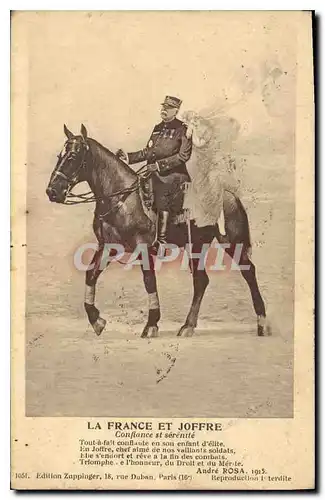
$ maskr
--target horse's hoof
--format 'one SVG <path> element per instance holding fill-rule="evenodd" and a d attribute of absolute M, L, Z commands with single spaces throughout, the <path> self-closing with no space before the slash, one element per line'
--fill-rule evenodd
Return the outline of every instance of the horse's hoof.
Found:
<path fill-rule="evenodd" d="M 271 336 L 272 334 L 271 327 L 269 322 L 265 316 L 258 316 L 257 319 L 257 335 L 260 336 Z"/>
<path fill-rule="evenodd" d="M 159 330 L 157 325 L 152 326 L 148 325 L 146 325 L 141 335 L 141 338 L 157 338 L 159 335 Z"/>
<path fill-rule="evenodd" d="M 106 320 L 100 317 L 99 316 L 95 323 L 94 322 L 92 326 L 97 336 L 101 335 L 102 332 L 105 327 L 106 323 Z"/>
<path fill-rule="evenodd" d="M 257 330 L 257 335 L 260 336 L 265 336 L 264 329 L 264 327 L 260 325 L 258 325 Z"/>
<path fill-rule="evenodd" d="M 180 329 L 177 334 L 177 336 L 188 337 L 192 337 L 194 334 L 195 327 L 193 326 L 187 325 L 183 325 Z"/>

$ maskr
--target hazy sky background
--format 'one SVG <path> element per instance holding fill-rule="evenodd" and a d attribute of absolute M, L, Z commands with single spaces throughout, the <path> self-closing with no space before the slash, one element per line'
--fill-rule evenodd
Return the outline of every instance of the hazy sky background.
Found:
<path fill-rule="evenodd" d="M 37 171 L 53 167 L 53 159 L 63 143 L 63 122 L 76 134 L 80 129 L 80 122 L 85 123 L 90 135 L 114 151 L 118 146 L 130 150 L 144 146 L 154 124 L 159 121 L 159 104 L 167 93 L 183 98 L 182 110 L 208 108 L 236 101 L 248 84 L 253 84 L 255 89 L 246 100 L 229 108 L 228 113 L 238 119 L 241 124 L 241 137 L 264 134 L 282 138 L 292 127 L 295 63 L 295 27 L 292 16 L 284 12 L 281 17 L 277 12 L 277 22 L 272 13 L 245 12 L 241 13 L 199 12 L 41 12 L 30 15 L 29 30 L 30 71 L 29 76 L 29 152 L 31 165 L 38 162 Z M 283 72 L 281 90 L 275 88 L 276 114 L 281 116 L 272 116 L 263 103 L 261 91 L 266 65 L 270 67 L 280 65 Z M 44 160 L 40 166 L 39 157 Z"/>

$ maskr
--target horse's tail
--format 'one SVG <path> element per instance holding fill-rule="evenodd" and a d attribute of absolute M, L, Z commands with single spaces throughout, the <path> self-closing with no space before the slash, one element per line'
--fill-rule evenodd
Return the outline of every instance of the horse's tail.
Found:
<path fill-rule="evenodd" d="M 224 195 L 223 206 L 225 223 L 226 237 L 220 237 L 220 234 L 218 224 L 216 224 L 217 232 L 216 236 L 219 241 L 226 242 L 232 244 L 238 243 L 243 244 L 243 252 L 250 254 L 251 250 L 251 241 L 249 223 L 247 213 L 240 199 L 236 195 L 229 191 L 224 191 Z"/>

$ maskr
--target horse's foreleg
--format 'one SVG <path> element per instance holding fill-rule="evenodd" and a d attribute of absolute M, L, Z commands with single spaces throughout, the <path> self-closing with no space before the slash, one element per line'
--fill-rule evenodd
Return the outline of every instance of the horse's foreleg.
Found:
<path fill-rule="evenodd" d="M 158 294 L 157 290 L 156 275 L 155 276 L 154 262 L 152 257 L 150 254 L 149 259 L 149 269 L 142 268 L 143 278 L 145 287 L 148 294 L 149 304 L 148 319 L 143 331 L 141 335 L 142 338 L 150 338 L 158 336 L 158 322 L 160 318 L 160 307 Z"/>
<path fill-rule="evenodd" d="M 255 266 L 249 258 L 246 251 L 240 253 L 239 263 L 236 258 L 236 264 L 239 264 L 240 266 L 241 273 L 248 285 L 250 290 L 254 309 L 257 316 L 257 332 L 259 336 L 269 335 L 271 334 L 270 327 L 266 320 L 266 314 L 265 305 L 259 289 L 256 277 L 256 270 Z M 236 245 L 232 245 L 229 249 L 226 249 L 226 251 L 233 259 Z"/>
<path fill-rule="evenodd" d="M 95 306 L 95 300 L 96 284 L 99 276 L 102 272 L 103 268 L 107 266 L 109 262 L 105 262 L 105 266 L 103 263 L 103 259 L 102 259 L 104 247 L 100 247 L 95 253 L 90 264 L 89 268 L 86 272 L 85 287 L 85 300 L 84 305 L 89 321 L 93 328 L 96 334 L 99 336 L 103 330 L 107 322 L 102 318 L 100 316 L 99 310 Z"/>
<path fill-rule="evenodd" d="M 192 302 L 190 310 L 187 317 L 184 325 L 182 326 L 177 335 L 180 336 L 191 336 L 194 334 L 194 330 L 197 325 L 198 316 L 202 300 L 206 289 L 209 283 L 209 279 L 205 269 L 199 271 L 198 267 L 199 261 L 197 260 L 192 260 L 193 283 L 194 289 L 194 293 Z"/>

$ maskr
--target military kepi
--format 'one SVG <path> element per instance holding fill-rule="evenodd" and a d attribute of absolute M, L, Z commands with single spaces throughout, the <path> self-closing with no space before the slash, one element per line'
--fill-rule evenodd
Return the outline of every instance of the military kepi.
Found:
<path fill-rule="evenodd" d="M 179 98 L 171 96 L 166 96 L 164 102 L 160 104 L 162 104 L 164 106 L 172 108 L 180 108 L 182 102 Z"/>

